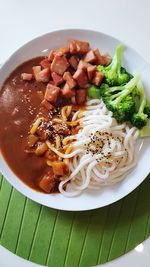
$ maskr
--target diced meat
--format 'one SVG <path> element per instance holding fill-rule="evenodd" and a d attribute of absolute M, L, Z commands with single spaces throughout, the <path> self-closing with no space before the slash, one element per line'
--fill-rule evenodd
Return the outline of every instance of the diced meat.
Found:
<path fill-rule="evenodd" d="M 43 69 L 43 70 L 39 72 L 38 76 L 39 78 L 38 77 L 39 81 L 44 82 L 48 82 L 50 78 L 50 72 L 49 68 L 47 68 Z"/>
<path fill-rule="evenodd" d="M 78 134 L 78 133 L 81 128 L 81 126 L 79 125 L 77 126 L 72 128 L 72 135 L 74 135 Z"/>
<path fill-rule="evenodd" d="M 69 43 L 69 49 L 71 54 L 76 54 L 83 55 L 87 53 L 90 49 L 90 46 L 88 42 L 77 40 L 70 40 Z"/>
<path fill-rule="evenodd" d="M 53 50 L 51 50 L 48 56 L 48 61 L 51 62 L 52 62 L 55 56 L 55 51 Z"/>
<path fill-rule="evenodd" d="M 40 65 L 44 68 L 49 68 L 49 70 L 51 65 L 50 62 L 49 63 L 48 58 L 43 59 L 40 63 Z"/>
<path fill-rule="evenodd" d="M 57 134 L 65 135 L 69 135 L 70 134 L 70 130 L 66 124 L 64 123 L 59 124 L 53 125 L 54 128 Z"/>
<path fill-rule="evenodd" d="M 52 161 L 57 161 L 58 159 L 58 157 L 53 151 L 49 150 L 47 152 L 46 150 L 45 156 L 46 158 Z"/>
<path fill-rule="evenodd" d="M 77 81 L 78 85 L 82 88 L 87 88 L 88 86 L 88 81 L 87 76 L 84 70 L 82 69 L 77 69 L 77 70 L 73 76 L 73 78 Z"/>
<path fill-rule="evenodd" d="M 45 107 L 49 112 L 51 110 L 55 107 L 45 99 L 41 102 L 41 105 Z"/>
<path fill-rule="evenodd" d="M 39 184 L 39 186 L 44 192 L 49 193 L 51 192 L 49 191 L 53 191 L 52 190 L 55 186 L 55 179 L 52 178 L 47 175 L 45 175 L 41 180 Z"/>
<path fill-rule="evenodd" d="M 96 63 L 97 59 L 97 58 L 93 50 L 91 50 L 87 53 L 86 54 L 83 58 L 84 61 L 88 63 Z"/>
<path fill-rule="evenodd" d="M 94 65 L 89 65 L 87 69 L 87 72 L 89 81 L 91 81 L 93 78 L 96 72 L 96 66 Z"/>
<path fill-rule="evenodd" d="M 68 61 L 69 61 L 70 64 L 73 69 L 76 70 L 78 65 L 78 61 L 77 57 L 73 56 L 71 56 Z"/>
<path fill-rule="evenodd" d="M 55 85 L 53 80 L 51 80 L 50 79 L 49 84 L 54 85 Z"/>
<path fill-rule="evenodd" d="M 67 47 L 61 47 L 63 48 L 59 48 L 55 50 L 51 50 L 48 57 L 48 61 L 52 62 L 53 61 L 55 56 L 57 55 L 58 56 L 62 56 L 70 54 L 69 53 L 69 48 Z"/>
<path fill-rule="evenodd" d="M 62 89 L 61 90 L 62 96 L 66 98 L 70 98 L 75 95 L 75 90 L 70 88 L 68 84 L 66 83 Z"/>
<path fill-rule="evenodd" d="M 112 59 L 112 58 L 109 54 L 108 52 L 105 52 L 102 56 L 105 61 L 105 63 L 104 61 L 105 65 L 109 65 L 111 63 Z"/>
<path fill-rule="evenodd" d="M 42 68 L 40 67 L 42 66 L 36 66 L 32 67 L 33 74 L 37 82 L 38 80 L 39 82 L 39 74 Z"/>
<path fill-rule="evenodd" d="M 49 134 L 49 131 L 47 131 L 47 124 L 45 123 L 43 123 L 37 128 L 36 133 L 42 141 L 44 141 L 48 138 Z"/>
<path fill-rule="evenodd" d="M 106 65 L 106 61 L 104 57 L 100 54 L 100 53 L 98 48 L 94 50 L 95 55 L 97 59 L 97 64 Z"/>
<path fill-rule="evenodd" d="M 76 103 L 78 104 L 82 104 L 86 101 L 87 95 L 87 90 L 83 89 L 78 89 L 80 90 L 76 90 Z"/>
<path fill-rule="evenodd" d="M 44 106 L 40 106 L 38 115 L 36 116 L 38 117 L 42 117 L 46 120 L 44 121 L 47 121 L 49 120 L 49 112 Z"/>
<path fill-rule="evenodd" d="M 56 183 L 56 177 L 53 172 L 52 168 L 50 168 L 49 172 L 42 177 L 39 183 L 39 187 L 44 191 L 48 193 L 51 193 L 49 192 L 53 191 L 54 188 Z"/>
<path fill-rule="evenodd" d="M 52 167 L 53 169 L 54 175 L 63 176 L 68 174 L 69 172 L 68 166 L 63 162 L 59 161 L 56 161 L 52 163 Z"/>
<path fill-rule="evenodd" d="M 65 72 L 63 76 L 63 78 L 67 83 L 71 89 L 75 87 L 76 85 L 76 81 L 75 81 L 70 73 L 71 72 Z"/>
<path fill-rule="evenodd" d="M 46 90 L 44 98 L 48 101 L 52 103 L 56 103 L 57 100 L 60 92 L 60 88 L 51 84 L 48 84 L 46 88 Z"/>
<path fill-rule="evenodd" d="M 60 56 L 66 55 L 69 54 L 69 48 L 67 47 L 61 47 L 63 48 L 59 48 L 55 50 L 54 54 Z"/>
<path fill-rule="evenodd" d="M 41 70 L 41 66 L 36 66 L 32 68 L 34 76 L 37 82 L 48 82 L 50 78 L 50 72 L 49 68 L 44 68 L 46 69 Z"/>
<path fill-rule="evenodd" d="M 52 72 L 51 75 L 54 82 L 54 85 L 58 86 L 59 85 L 64 81 L 62 77 L 63 76 L 61 76 L 55 72 Z"/>
<path fill-rule="evenodd" d="M 82 60 L 80 60 L 78 65 L 77 68 L 78 69 L 88 70 L 87 69 L 87 68 L 89 64 L 86 62 Z"/>
<path fill-rule="evenodd" d="M 40 156 L 44 154 L 48 149 L 47 145 L 45 144 L 47 143 L 42 143 L 38 145 L 35 151 L 35 154 L 38 156 Z"/>
<path fill-rule="evenodd" d="M 27 81 L 31 81 L 33 79 L 33 75 L 28 73 L 22 73 L 21 76 L 22 80 Z"/>
<path fill-rule="evenodd" d="M 60 75 L 63 75 L 66 70 L 69 66 L 69 64 L 65 56 L 59 56 L 57 54 L 54 58 L 54 60 L 52 62 L 51 67 L 51 71 L 54 72 L 55 72 Z"/>
<path fill-rule="evenodd" d="M 31 133 L 28 137 L 27 143 L 30 148 L 33 147 L 38 140 L 39 138 L 36 136 L 32 134 Z"/>
<path fill-rule="evenodd" d="M 92 83 L 96 85 L 97 86 L 98 86 L 102 83 L 104 76 L 105 75 L 101 72 L 96 72 L 94 77 L 92 81 Z"/>

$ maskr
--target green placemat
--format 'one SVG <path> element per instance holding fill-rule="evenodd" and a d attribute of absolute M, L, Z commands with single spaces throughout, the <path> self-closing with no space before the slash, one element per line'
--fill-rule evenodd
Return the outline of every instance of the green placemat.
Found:
<path fill-rule="evenodd" d="M 84 212 L 65 212 L 47 208 L 36 203 L 28 199 L 17 191 L 0 175 L 0 243 L 5 247 L 14 253 L 24 258 L 40 264 L 47 265 L 53 267 L 90 267 L 98 264 L 107 262 L 124 254 L 146 239 L 150 234 L 150 174 L 149 177 L 132 193 L 120 201 L 106 207 L 92 211 Z"/>

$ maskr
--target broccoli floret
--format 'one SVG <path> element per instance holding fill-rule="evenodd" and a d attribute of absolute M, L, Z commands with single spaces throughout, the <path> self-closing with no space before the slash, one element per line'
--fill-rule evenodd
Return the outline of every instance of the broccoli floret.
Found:
<path fill-rule="evenodd" d="M 100 88 L 100 93 L 104 102 L 105 103 L 107 108 L 113 112 L 113 116 L 115 117 L 118 122 L 128 121 L 129 120 L 132 113 L 134 113 L 135 109 L 135 101 L 132 93 L 134 89 L 135 87 L 136 89 L 137 83 L 138 83 L 140 78 L 139 74 L 136 74 L 127 84 L 120 86 L 109 87 L 107 84 L 102 84 Z"/>
<path fill-rule="evenodd" d="M 113 117 L 120 123 L 122 123 L 122 122 L 130 120 L 131 113 L 132 114 L 135 110 L 135 103 L 133 98 L 132 95 L 127 96 L 124 100 L 125 101 L 120 102 L 120 103 L 116 109 L 115 109 L 113 113 Z"/>
<path fill-rule="evenodd" d="M 98 87 L 94 85 L 92 85 L 88 88 L 87 92 L 88 90 L 88 94 L 89 98 L 98 99 L 100 98 L 100 91 Z"/>
<path fill-rule="evenodd" d="M 123 73 L 128 75 L 128 81 L 132 79 L 133 77 L 133 75 L 128 72 L 127 71 L 124 67 L 121 67 L 121 74 L 123 74 Z"/>
<path fill-rule="evenodd" d="M 125 68 L 121 67 L 122 57 L 123 44 L 120 44 L 116 49 L 116 51 L 112 61 L 108 66 L 99 65 L 97 68 L 98 71 L 102 72 L 105 76 L 105 83 L 109 84 L 110 86 L 121 85 L 122 85 L 128 82 L 133 76 L 127 72 Z"/>
<path fill-rule="evenodd" d="M 134 126 L 140 129 L 140 128 L 144 127 L 147 123 L 148 119 L 148 115 L 143 111 L 145 111 L 146 103 L 146 98 L 143 85 L 142 84 L 141 82 L 140 84 L 137 88 L 136 90 L 137 94 L 139 97 L 139 107 L 136 107 L 136 112 L 134 112 L 131 118 L 131 121 Z"/>
<path fill-rule="evenodd" d="M 149 116 L 147 117 L 150 118 L 150 103 L 149 103 L 145 105 L 144 112 L 145 113 Z"/>

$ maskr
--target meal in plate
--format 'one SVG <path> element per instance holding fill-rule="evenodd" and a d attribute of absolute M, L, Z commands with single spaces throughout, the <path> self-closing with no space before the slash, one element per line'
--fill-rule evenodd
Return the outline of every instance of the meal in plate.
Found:
<path fill-rule="evenodd" d="M 3 84 L 0 94 L 0 118 L 1 122 L 0 137 L 1 151 L 6 161 L 15 174 L 30 187 L 48 193 L 59 192 L 66 196 L 74 196 L 79 194 L 87 188 L 98 189 L 105 186 L 109 186 L 122 181 L 137 163 L 137 156 L 135 152 L 135 147 L 139 133 L 147 125 L 150 114 L 150 104 L 147 100 L 139 72 L 131 75 L 122 65 L 122 58 L 123 44 L 118 45 L 113 58 L 107 53 L 101 54 L 98 48 L 92 49 L 87 41 L 70 40 L 67 46 L 51 50 L 47 56 L 34 58 L 22 64 L 13 71 Z"/>

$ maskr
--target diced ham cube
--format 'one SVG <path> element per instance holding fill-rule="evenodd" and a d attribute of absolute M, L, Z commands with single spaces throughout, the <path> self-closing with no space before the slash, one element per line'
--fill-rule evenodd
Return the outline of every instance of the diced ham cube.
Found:
<path fill-rule="evenodd" d="M 70 98 L 75 95 L 75 90 L 70 88 L 68 84 L 66 83 L 62 89 L 61 90 L 62 96 L 66 98 Z"/>
<path fill-rule="evenodd" d="M 57 54 L 54 58 L 54 60 L 52 62 L 51 67 L 51 71 L 54 72 L 55 72 L 60 75 L 63 75 L 66 70 L 69 66 L 69 64 L 65 56 L 59 56 Z"/>
<path fill-rule="evenodd" d="M 48 149 L 47 145 L 45 144 L 47 143 L 39 143 L 36 148 L 35 150 L 35 154 L 38 156 L 42 156 Z"/>
<path fill-rule="evenodd" d="M 46 121 L 50 120 L 49 119 L 49 112 L 45 107 L 41 106 L 39 108 L 39 112 L 37 117 L 43 117 L 45 120 Z"/>
<path fill-rule="evenodd" d="M 87 69 L 87 68 L 89 64 L 86 62 L 82 60 L 80 60 L 78 65 L 77 68 L 78 69 L 88 70 Z"/>
<path fill-rule="evenodd" d="M 49 68 L 44 68 L 46 69 L 41 70 L 41 66 L 36 66 L 32 68 L 34 76 L 37 82 L 48 82 L 50 78 L 50 72 Z"/>
<path fill-rule="evenodd" d="M 56 103 L 57 100 L 60 92 L 60 88 L 51 84 L 48 84 L 46 88 L 46 90 L 44 98 L 48 101 L 52 103 Z"/>
<path fill-rule="evenodd" d="M 53 109 L 55 107 L 45 99 L 41 102 L 41 105 L 47 109 L 49 111 Z"/>
<path fill-rule="evenodd" d="M 49 192 L 53 191 L 54 188 L 56 183 L 56 176 L 55 176 L 53 171 L 52 168 L 51 168 L 47 174 L 43 175 L 43 176 L 40 181 L 39 183 L 39 187 L 44 191 L 48 193 L 51 193 Z"/>
<path fill-rule="evenodd" d="M 67 164 L 66 166 L 65 162 L 59 161 L 54 161 L 52 165 L 53 170 L 54 174 L 54 175 L 63 176 L 67 174 L 69 174 L 69 170 Z"/>
<path fill-rule="evenodd" d="M 28 73 L 22 73 L 21 76 L 22 80 L 27 81 L 31 81 L 33 79 L 33 75 Z"/>
<path fill-rule="evenodd" d="M 77 81 L 78 85 L 82 88 L 87 88 L 88 86 L 88 81 L 87 76 L 84 70 L 82 69 L 77 69 L 77 70 L 73 76 L 73 78 Z"/>
<path fill-rule="evenodd" d="M 51 80 L 50 79 L 49 84 L 55 85 L 53 80 Z"/>
<path fill-rule="evenodd" d="M 95 55 L 97 59 L 97 64 L 106 65 L 106 61 L 104 57 L 100 54 L 100 53 L 98 48 L 94 50 Z"/>
<path fill-rule="evenodd" d="M 55 130 L 55 132 L 59 135 L 65 135 L 63 136 L 68 135 L 71 133 L 71 132 L 69 128 L 65 123 L 60 123 L 62 124 L 57 124 L 53 126 Z"/>
<path fill-rule="evenodd" d="M 88 63 L 96 63 L 97 59 L 97 58 L 93 50 L 91 50 L 87 53 L 86 54 L 83 58 L 84 61 Z"/>
<path fill-rule="evenodd" d="M 89 81 L 91 81 L 93 78 L 96 72 L 96 66 L 94 65 L 89 65 L 87 69 L 87 72 Z"/>
<path fill-rule="evenodd" d="M 55 56 L 57 55 L 58 56 L 62 56 L 70 54 L 68 53 L 70 52 L 68 47 L 61 47 L 63 48 L 59 48 L 55 50 L 51 50 L 48 57 L 48 61 L 52 62 Z"/>
<path fill-rule="evenodd" d="M 75 87 L 76 85 L 76 81 L 75 81 L 70 73 L 71 72 L 65 72 L 63 76 L 63 78 L 67 83 L 71 89 Z"/>
<path fill-rule="evenodd" d="M 55 72 L 52 72 L 51 75 L 54 82 L 54 85 L 58 86 L 59 85 L 64 81 L 62 77 L 63 76 L 61 76 Z"/>
<path fill-rule="evenodd" d="M 69 60 L 69 62 L 71 66 L 74 70 L 76 70 L 78 65 L 78 61 L 77 57 L 73 56 L 71 56 Z"/>
<path fill-rule="evenodd" d="M 44 123 L 43 123 L 37 128 L 36 133 L 42 141 L 44 141 L 48 138 L 49 134 L 49 132 L 47 130 L 47 125 Z"/>
<path fill-rule="evenodd" d="M 39 81 L 44 82 L 48 82 L 50 78 L 50 72 L 49 68 L 47 68 L 43 69 L 43 70 L 39 72 L 38 77 Z"/>
<path fill-rule="evenodd" d="M 48 56 L 48 61 L 52 62 L 55 56 L 55 51 L 53 50 L 51 50 Z"/>
<path fill-rule="evenodd" d="M 33 67 L 32 68 L 33 74 L 35 78 L 36 81 L 40 81 L 39 76 L 39 74 L 42 68 L 40 67 L 42 66 L 35 66 Z"/>
<path fill-rule="evenodd" d="M 88 42 L 77 40 L 70 40 L 69 43 L 69 49 L 71 54 L 77 54 L 81 55 L 85 54 L 90 50 L 90 46 Z"/>
<path fill-rule="evenodd" d="M 112 59 L 112 58 L 109 54 L 108 52 L 105 52 L 102 56 L 105 61 L 105 65 L 109 65 L 111 63 Z"/>
<path fill-rule="evenodd" d="M 49 63 L 48 58 L 43 59 L 40 63 L 40 65 L 44 68 L 49 68 L 49 70 L 51 65 L 50 62 Z"/>
<path fill-rule="evenodd" d="M 78 89 L 80 90 L 76 90 L 76 103 L 78 104 L 82 104 L 86 101 L 87 95 L 87 90 L 83 89 Z"/>
<path fill-rule="evenodd" d="M 41 180 L 39 184 L 39 186 L 44 192 L 48 193 L 52 192 L 51 191 L 55 186 L 55 180 L 51 178 L 50 177 L 45 175 Z"/>
<path fill-rule="evenodd" d="M 55 53 L 55 55 L 61 56 L 66 55 L 70 54 L 68 53 L 70 52 L 68 47 L 64 47 L 56 49 L 54 53 Z"/>
<path fill-rule="evenodd" d="M 98 86 L 102 83 L 104 76 L 105 75 L 101 72 L 96 72 L 94 77 L 92 81 L 92 83 L 96 85 L 97 86 Z"/>
<path fill-rule="evenodd" d="M 52 161 L 54 161 L 58 160 L 58 157 L 53 151 L 49 150 L 47 151 L 46 152 L 44 156 L 48 159 Z"/>

